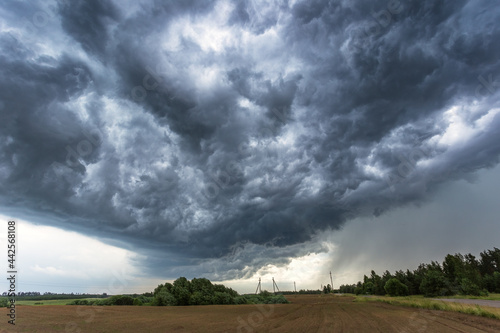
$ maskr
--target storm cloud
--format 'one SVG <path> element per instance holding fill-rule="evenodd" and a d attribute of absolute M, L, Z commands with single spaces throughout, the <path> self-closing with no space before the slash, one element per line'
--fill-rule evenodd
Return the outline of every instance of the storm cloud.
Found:
<path fill-rule="evenodd" d="M 267 264 L 284 265 L 295 257 L 327 251 L 319 236 L 326 231 L 337 230 L 353 218 L 382 214 L 401 205 L 420 202 L 446 182 L 467 178 L 477 170 L 498 165 L 500 150 L 499 82 L 500 58 L 500 8 L 492 1 L 402 1 L 395 0 L 321 1 L 83 1 L 13 2 L 2 6 L 0 32 L 0 199 L 3 209 L 50 224 L 102 238 L 146 255 L 145 268 L 155 276 L 175 276 L 190 272 L 220 279 L 247 277 Z"/>

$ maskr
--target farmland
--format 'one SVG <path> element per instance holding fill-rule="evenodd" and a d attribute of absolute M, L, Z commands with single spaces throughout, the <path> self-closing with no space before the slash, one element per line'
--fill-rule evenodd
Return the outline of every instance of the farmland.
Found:
<path fill-rule="evenodd" d="M 16 332 L 202 332 L 389 332 L 455 332 L 460 331 L 473 332 L 500 332 L 500 320 L 485 318 L 452 312 L 416 309 L 375 302 L 354 302 L 354 297 L 326 295 L 288 295 L 291 304 L 259 305 L 222 305 L 175 307 L 127 306 L 106 306 L 102 307 L 51 305 L 34 306 L 22 305 L 17 307 Z M 0 332 L 12 331 L 12 327 L 5 320 L 0 323 Z"/>

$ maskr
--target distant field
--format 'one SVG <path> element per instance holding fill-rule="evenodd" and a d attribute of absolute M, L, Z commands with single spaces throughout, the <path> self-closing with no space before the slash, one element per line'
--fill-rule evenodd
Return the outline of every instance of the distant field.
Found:
<path fill-rule="evenodd" d="M 44 305 L 65 305 L 75 300 L 79 300 L 83 299 L 94 300 L 98 298 L 86 298 L 62 299 L 40 300 L 25 300 L 21 298 L 17 298 L 16 300 L 16 304 L 19 305 L 37 305 L 35 306 Z M 0 297 L 0 301 L 2 299 L 6 299 L 6 297 Z M 101 299 L 103 298 L 99 298 L 97 299 Z"/>
<path fill-rule="evenodd" d="M 459 313 L 416 309 L 368 301 L 354 302 L 355 298 L 350 296 L 318 295 L 287 295 L 292 304 L 260 305 L 224 305 L 173 307 L 129 306 L 107 306 L 101 307 L 52 305 L 54 306 L 17 306 L 16 332 L 193 332 L 362 332 L 406 333 L 417 332 L 441 332 L 445 333 L 458 332 L 478 333 L 483 332 L 500 332 L 500 320 L 479 317 Z M 0 332 L 13 330 L 7 323 L 6 317 L 7 309 L 0 310 Z"/>
<path fill-rule="evenodd" d="M 21 305 L 32 305 L 36 306 L 43 305 L 66 305 L 71 302 L 78 299 L 57 299 L 55 300 L 18 300 L 17 299 L 16 304 Z M 95 298 L 88 298 L 88 300 L 95 300 Z M 80 299 L 77 300 L 81 300 L 81 297 Z"/>

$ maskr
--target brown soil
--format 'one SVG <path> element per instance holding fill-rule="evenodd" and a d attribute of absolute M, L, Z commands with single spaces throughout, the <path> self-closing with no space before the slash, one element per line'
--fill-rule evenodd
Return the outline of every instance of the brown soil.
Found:
<path fill-rule="evenodd" d="M 7 309 L 3 309 L 1 315 L 0 332 L 161 332 L 331 332 L 396 332 L 400 333 L 421 332 L 500 332 L 500 320 L 477 317 L 458 313 L 412 309 L 375 302 L 354 302 L 352 297 L 316 295 L 286 296 L 293 304 L 267 305 L 203 306 L 179 307 L 154 307 L 120 306 L 104 307 L 47 305 L 43 306 L 17 306 L 16 311 L 17 318 L 15 329 L 7 323 Z"/>

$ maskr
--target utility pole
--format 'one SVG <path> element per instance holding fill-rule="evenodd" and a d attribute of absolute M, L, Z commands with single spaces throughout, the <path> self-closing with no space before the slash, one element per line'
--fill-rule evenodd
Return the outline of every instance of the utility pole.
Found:
<path fill-rule="evenodd" d="M 333 291 L 333 283 L 331 271 L 330 272 L 331 285 L 332 293 Z"/>
<path fill-rule="evenodd" d="M 296 289 L 296 284 L 294 280 L 294 291 L 297 292 Z"/>
<path fill-rule="evenodd" d="M 259 278 L 259 280 L 258 285 L 256 291 L 256 295 L 258 292 L 259 290 L 261 294 L 262 291 L 261 288 L 261 278 Z"/>
<path fill-rule="evenodd" d="M 279 289 L 275 281 L 274 282 L 274 277 L 272 278 L 273 286 L 273 291 L 274 295 L 276 293 L 275 288 L 279 291 Z"/>

